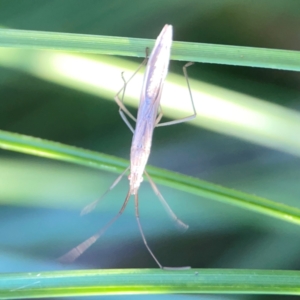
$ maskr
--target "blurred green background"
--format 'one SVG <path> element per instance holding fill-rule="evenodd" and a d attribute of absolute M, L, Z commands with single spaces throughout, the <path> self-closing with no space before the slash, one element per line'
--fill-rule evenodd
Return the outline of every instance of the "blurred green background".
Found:
<path fill-rule="evenodd" d="M 25 272 L 70 269 L 109 268 L 157 268 L 156 264 L 145 249 L 136 224 L 133 201 L 130 202 L 124 214 L 103 237 L 73 264 L 66 266 L 57 263 L 55 259 L 86 239 L 104 225 L 120 208 L 128 189 L 126 178 L 108 195 L 93 213 L 83 217 L 79 216 L 80 209 L 101 195 L 118 175 L 61 162 L 0 150 L 0 272 Z M 300 3 L 294 0 L 214 1 L 203 0 L 143 1 L 134 0 L 76 1 L 0 0 L 0 26 L 4 28 L 144 38 L 156 39 L 164 24 L 173 24 L 175 41 L 183 41 L 293 50 L 299 50 Z M 141 220 L 149 245 L 162 264 L 168 266 L 190 265 L 196 268 L 300 269 L 300 229 L 295 225 L 160 186 L 160 190 L 178 217 L 191 226 L 185 234 L 179 233 L 169 219 L 146 180 L 140 190 L 140 204 Z M 99 82 L 99 96 L 89 88 L 89 82 L 78 82 L 54 80 L 55 72 L 49 78 L 34 70 L 39 69 L 47 74 L 48 55 L 58 55 L 29 50 L 0 48 L 0 129 L 64 143 L 128 159 L 132 135 L 119 116 L 113 97 L 121 86 L 119 73 L 116 78 L 115 91 L 108 90 Z M 300 184 L 299 155 L 287 147 L 266 147 L 262 136 L 259 143 L 251 142 L 241 136 L 239 126 L 233 122 L 231 130 L 219 132 L 216 125 L 213 131 L 189 123 L 159 128 L 155 132 L 149 164 L 196 177 L 204 180 L 294 206 L 299 207 Z M 255 97 L 258 103 L 271 103 L 298 112 L 300 108 L 299 74 L 295 72 L 208 64 L 197 64 L 189 68 L 189 75 L 194 82 L 210 84 L 207 93 L 213 93 L 220 88 L 236 92 L 235 101 L 247 102 L 248 96 Z M 202 296 L 198 299 L 287 299 L 281 296 Z M 95 62 L 118 63 L 120 58 L 77 54 L 77 57 Z M 182 62 L 171 61 L 170 72 L 182 76 Z M 142 59 L 122 58 L 124 66 L 136 67 Z M 106 76 L 99 67 L 93 78 L 97 85 L 97 75 Z M 193 297 L 192 296 L 156 296 L 164 299 Z M 134 106 L 128 106 L 136 114 L 137 100 Z M 14 57 L 7 64 L 9 53 L 14 53 Z M 174 103 L 188 100 L 173 98 Z M 297 131 L 289 137 L 294 142 Z M 276 135 L 278 129 L 271 128 Z M 222 99 L 222 91 L 217 96 Z"/>

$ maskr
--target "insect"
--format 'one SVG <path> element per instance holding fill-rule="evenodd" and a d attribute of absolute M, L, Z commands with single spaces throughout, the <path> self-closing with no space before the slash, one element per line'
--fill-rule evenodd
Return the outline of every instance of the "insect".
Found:
<path fill-rule="evenodd" d="M 187 83 L 193 110 L 193 115 L 181 119 L 163 123 L 159 123 L 163 115 L 160 105 L 161 97 L 164 83 L 168 70 L 172 40 L 173 29 L 171 25 L 165 25 L 162 30 L 155 43 L 152 53 L 148 60 L 148 47 L 146 50 L 146 58 L 127 82 L 122 75 L 124 85 L 116 95 L 115 100 L 119 106 L 119 112 L 123 120 L 133 133 L 130 155 L 130 166 L 119 176 L 105 193 L 98 199 L 85 207 L 81 213 L 82 215 L 91 212 L 104 196 L 117 185 L 126 172 L 130 169 L 129 180 L 129 190 L 122 206 L 118 214 L 105 225 L 104 227 L 91 237 L 61 257 L 60 256 L 59 261 L 66 263 L 72 262 L 76 259 L 94 243 L 121 215 L 125 209 L 131 195 L 133 195 L 135 200 L 135 214 L 139 230 L 146 248 L 160 268 L 169 269 L 172 268 L 162 266 L 148 245 L 140 222 L 138 200 L 138 190 L 145 174 L 148 179 L 153 190 L 170 216 L 180 228 L 186 229 L 189 227 L 179 219 L 171 209 L 153 181 L 145 169 L 150 154 L 153 132 L 155 127 L 171 125 L 187 121 L 192 119 L 196 116 L 196 112 L 192 97 L 186 69 L 191 63 L 186 64 L 183 68 L 183 70 Z M 136 118 L 128 111 L 123 102 L 126 86 L 134 76 L 145 63 L 147 63 L 140 99 L 137 117 Z M 136 124 L 135 131 L 132 127 L 127 117 L 131 118 Z"/>

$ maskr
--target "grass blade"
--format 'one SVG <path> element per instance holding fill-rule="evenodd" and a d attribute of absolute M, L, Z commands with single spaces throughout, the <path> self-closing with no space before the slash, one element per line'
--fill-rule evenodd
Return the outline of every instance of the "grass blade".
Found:
<path fill-rule="evenodd" d="M 26 48 L 33 49 L 72 51 L 84 53 L 90 53 L 127 56 L 144 57 L 146 47 L 153 47 L 154 40 L 123 37 L 75 34 L 8 29 L 0 29 L 0 47 Z M 176 60 L 232 65 L 257 67 L 295 71 L 300 71 L 300 51 L 294 51 L 245 47 L 183 42 L 178 42 L 174 41 L 172 48 L 172 54 L 171 59 Z"/>
<path fill-rule="evenodd" d="M 246 270 L 222 269 L 193 269 L 181 271 L 171 271 L 146 269 L 142 270 L 136 269 L 116 270 L 101 270 L 63 271 L 36 273 L 5 273 L 0 275 L 0 298 L 7 299 L 34 298 L 68 296 L 108 295 L 117 294 L 164 294 L 181 293 L 200 294 L 204 293 L 219 294 L 265 294 L 300 295 L 300 271 L 294 271 Z"/>
<path fill-rule="evenodd" d="M 296 208 L 278 203 L 259 197 L 223 187 L 181 174 L 176 173 L 153 167 L 147 167 L 149 174 L 153 177 L 155 181 L 170 187 L 190 193 L 210 199 L 237 206 L 260 213 L 295 224 L 300 224 L 300 210 Z M 113 172 L 120 173 L 129 165 L 129 161 L 100 153 L 95 152 L 41 139 L 3 131 L 0 131 L 0 148 L 14 151 L 53 159 L 77 164 L 85 166 Z"/>

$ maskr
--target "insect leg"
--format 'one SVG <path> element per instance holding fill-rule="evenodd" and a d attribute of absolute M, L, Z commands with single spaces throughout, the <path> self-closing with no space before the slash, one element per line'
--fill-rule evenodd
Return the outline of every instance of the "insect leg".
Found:
<path fill-rule="evenodd" d="M 80 214 L 80 215 L 84 215 L 90 213 L 104 197 L 107 193 L 113 189 L 120 181 L 121 179 L 128 170 L 129 168 L 128 166 L 118 177 L 113 183 L 105 192 L 102 196 L 94 201 L 83 208 Z"/>
<path fill-rule="evenodd" d="M 114 217 L 101 229 L 95 234 L 74 248 L 64 255 L 59 258 L 58 261 L 62 263 L 71 263 L 74 261 L 82 254 L 93 244 L 97 241 L 112 224 L 121 216 L 126 207 L 129 200 L 131 194 L 130 191 L 129 191 L 121 208 L 118 214 Z"/>
<path fill-rule="evenodd" d="M 134 121 L 136 122 L 136 118 L 131 114 L 125 106 L 124 103 L 124 98 L 125 92 L 127 85 L 130 81 L 138 72 L 143 66 L 147 64 L 149 53 L 149 48 L 146 48 L 146 57 L 137 69 L 131 76 L 128 81 L 125 80 L 123 75 L 123 71 L 121 74 L 124 84 L 122 88 L 120 90 L 115 96 L 114 98 L 119 107 L 119 113 L 120 113 L 122 118 L 131 131 L 132 129 L 131 125 L 128 125 L 129 123 L 127 119 L 125 120 L 122 115 L 124 113 Z M 121 99 L 120 100 L 119 95 L 122 93 Z"/>
<path fill-rule="evenodd" d="M 180 267 L 163 267 L 159 262 L 148 245 L 140 222 L 138 206 L 138 194 L 135 194 L 135 203 L 136 217 L 139 229 L 144 243 L 148 251 L 157 264 L 161 269 L 170 270 L 184 270 L 192 268 L 188 266 Z"/>
<path fill-rule="evenodd" d="M 148 251 L 157 264 L 162 270 L 163 268 L 163 267 L 159 262 L 148 245 L 144 234 L 143 231 L 140 221 L 139 215 L 138 202 L 138 195 L 136 192 L 135 197 L 135 204 L 136 218 L 138 225 L 140 233 L 142 237 L 144 243 Z"/>
<path fill-rule="evenodd" d="M 147 177 L 152 188 L 154 192 L 158 197 L 164 207 L 166 211 L 172 219 L 176 224 L 178 228 L 184 231 L 186 231 L 187 230 L 189 226 L 179 219 L 169 206 L 167 202 L 159 191 L 156 185 L 147 172 L 148 171 L 144 171 L 144 172 Z"/>
<path fill-rule="evenodd" d="M 156 127 L 172 125 L 182 123 L 188 121 L 189 121 L 195 118 L 197 114 L 194 103 L 188 77 L 187 68 L 188 67 L 194 63 L 190 62 L 186 64 L 185 64 L 183 68 L 183 71 L 187 84 L 190 97 L 193 111 L 193 114 L 184 118 L 167 122 L 161 123 L 158 124 L 159 120 L 156 124 Z"/>
<path fill-rule="evenodd" d="M 161 120 L 161 119 L 163 116 L 163 111 L 161 106 L 160 104 L 159 109 L 160 111 L 158 116 L 157 117 L 155 121 L 155 127 L 157 127 L 157 125 Z"/>

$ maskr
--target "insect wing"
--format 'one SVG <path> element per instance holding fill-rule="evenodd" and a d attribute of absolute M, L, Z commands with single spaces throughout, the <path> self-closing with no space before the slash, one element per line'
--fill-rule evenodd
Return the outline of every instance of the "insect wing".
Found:
<path fill-rule="evenodd" d="M 149 58 L 144 78 L 143 86 L 140 99 L 140 104 L 141 106 L 144 100 L 150 101 L 160 100 L 160 97 L 157 97 L 161 94 L 161 90 L 168 71 L 172 41 L 172 25 L 165 25 L 163 29 L 157 39 L 154 47 Z"/>

